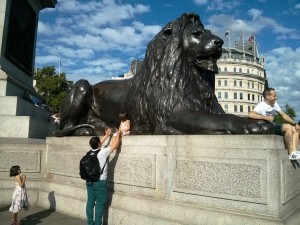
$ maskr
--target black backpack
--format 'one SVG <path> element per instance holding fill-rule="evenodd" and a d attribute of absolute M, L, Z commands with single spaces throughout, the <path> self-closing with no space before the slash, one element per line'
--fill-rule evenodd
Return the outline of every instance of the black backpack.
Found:
<path fill-rule="evenodd" d="M 101 170 L 101 168 L 97 156 L 100 151 L 101 150 L 92 151 L 91 149 L 80 161 L 80 173 L 79 173 L 82 179 L 83 179 L 90 182 L 94 182 L 99 180 L 100 176 L 103 172 L 104 168 L 106 165 L 108 159 L 107 159 L 105 164 Z"/>

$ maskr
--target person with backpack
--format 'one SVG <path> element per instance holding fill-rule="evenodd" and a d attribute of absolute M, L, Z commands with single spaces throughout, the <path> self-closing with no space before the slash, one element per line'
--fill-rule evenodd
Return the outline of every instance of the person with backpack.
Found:
<path fill-rule="evenodd" d="M 87 197 L 86 211 L 87 219 L 87 225 L 101 225 L 105 206 L 107 199 L 108 195 L 107 168 L 108 167 L 107 162 L 110 154 L 118 148 L 120 143 L 120 132 L 117 132 L 117 136 L 114 139 L 111 145 L 108 146 L 101 149 L 101 146 L 104 142 L 112 133 L 111 129 L 107 129 L 104 136 L 102 137 L 100 142 L 99 137 L 92 137 L 89 142 L 91 149 L 87 154 L 91 154 L 92 156 L 96 154 L 99 162 L 100 172 L 99 174 L 99 169 L 95 169 L 95 171 L 98 171 L 99 178 L 96 180 L 83 178 L 81 171 L 80 172 L 81 178 L 86 179 Z M 80 169 L 82 171 L 82 167 L 80 163 Z"/>

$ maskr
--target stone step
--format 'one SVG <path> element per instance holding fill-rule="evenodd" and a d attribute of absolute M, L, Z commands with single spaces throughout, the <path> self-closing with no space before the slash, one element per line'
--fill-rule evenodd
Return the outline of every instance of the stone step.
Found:
<path fill-rule="evenodd" d="M 51 136 L 52 132 L 58 128 L 57 125 L 48 122 L 48 120 L 43 120 L 39 119 L 29 116 L 21 116 L 5 115 L 1 115 L 0 118 L 0 137 L 7 137 L 30 138 L 38 138 L 42 139 L 48 136 Z"/>
<path fill-rule="evenodd" d="M 46 120 L 47 122 L 50 116 L 52 116 L 50 112 L 37 106 L 36 106 L 29 102 L 19 97 L 15 96 L 1 96 L 0 99 L 0 115 L 4 115 L 23 116 L 31 116 L 37 119 Z"/>

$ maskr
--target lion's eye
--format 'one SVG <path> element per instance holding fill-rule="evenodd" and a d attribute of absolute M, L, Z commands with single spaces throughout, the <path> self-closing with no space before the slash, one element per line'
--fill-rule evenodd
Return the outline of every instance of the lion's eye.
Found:
<path fill-rule="evenodd" d="M 194 36 L 198 36 L 198 37 L 202 35 L 203 31 L 204 30 L 198 29 L 194 30 L 190 33 Z"/>

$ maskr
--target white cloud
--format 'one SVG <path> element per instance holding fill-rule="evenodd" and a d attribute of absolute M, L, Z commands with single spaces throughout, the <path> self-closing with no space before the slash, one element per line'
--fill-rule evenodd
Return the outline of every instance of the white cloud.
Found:
<path fill-rule="evenodd" d="M 73 17 L 77 19 L 73 21 L 75 22 L 77 27 L 84 29 L 86 29 L 90 26 L 103 26 L 108 24 L 113 25 L 120 24 L 122 21 L 134 18 L 134 16 L 138 14 L 142 14 L 150 11 L 150 7 L 148 5 L 138 4 L 134 5 L 126 4 L 120 5 L 122 4 L 116 4 L 114 0 L 108 0 L 104 1 L 98 3 L 98 2 L 91 1 L 84 3 L 78 1 L 72 0 L 67 1 L 63 1 L 56 7 L 65 14 L 67 13 L 72 14 Z"/>
<path fill-rule="evenodd" d="M 103 4 L 100 2 L 93 1 L 89 1 L 84 3 L 81 2 L 83 1 L 71 0 L 59 0 L 57 5 L 56 6 L 57 10 L 64 13 L 73 12 L 71 13 L 85 12 L 89 12 L 97 9 L 103 7 Z"/>
<path fill-rule="evenodd" d="M 295 29 L 285 27 L 279 23 L 274 19 L 268 17 L 264 17 L 261 10 L 254 9 L 250 9 L 248 12 L 249 15 L 252 16 L 252 20 L 248 22 L 254 27 L 256 32 L 260 32 L 262 30 L 267 28 L 271 28 L 272 32 L 278 35 L 279 35 L 278 39 L 287 39 L 299 36 L 299 31 Z"/>
<path fill-rule="evenodd" d="M 46 56 L 40 56 L 36 58 L 36 63 L 44 65 L 49 65 L 52 64 L 50 65 L 54 64 L 55 66 L 57 62 L 57 65 L 59 61 L 59 57 L 56 55 L 48 55 Z"/>
<path fill-rule="evenodd" d="M 297 4 L 293 7 L 296 9 L 300 9 L 300 2 L 299 4 Z"/>
<path fill-rule="evenodd" d="M 216 14 L 207 19 L 209 23 L 207 27 L 215 30 L 217 35 L 224 37 L 225 30 L 230 25 L 231 32 L 231 36 L 235 37 L 239 37 L 242 29 L 244 31 L 245 37 L 253 33 L 258 34 L 264 32 L 268 29 L 274 34 L 274 40 L 278 42 L 282 40 L 287 40 L 291 39 L 300 40 L 300 33 L 299 29 L 291 28 L 286 27 L 279 23 L 275 19 L 263 16 L 263 11 L 257 9 L 251 8 L 247 13 L 250 17 L 249 21 L 245 16 L 245 19 L 241 19 L 236 17 L 236 15 L 220 14 Z"/>
<path fill-rule="evenodd" d="M 299 102 L 300 96 L 299 88 L 300 80 L 300 57 L 299 59 L 300 52 L 300 48 L 294 49 L 287 47 L 282 47 L 280 48 L 274 49 L 264 54 L 266 64 L 265 68 L 266 68 L 269 84 L 269 86 L 273 87 L 277 90 L 279 98 L 278 101 L 281 107 L 285 110 L 285 104 L 287 103 L 295 109 L 297 116 L 298 120 L 300 120 L 300 106 Z"/>
<path fill-rule="evenodd" d="M 207 0 L 194 0 L 195 4 L 199 5 L 203 5 L 207 3 L 209 1 Z"/>
<path fill-rule="evenodd" d="M 207 8 L 207 10 L 212 11 L 221 11 L 230 10 L 236 8 L 239 4 L 240 6 L 241 2 L 237 0 L 226 0 L 228 1 L 222 0 L 212 0 Z"/>
<path fill-rule="evenodd" d="M 58 16 L 52 24 L 40 22 L 38 30 L 39 34 L 39 39 L 37 44 L 36 61 L 37 66 L 52 65 L 56 65 L 59 58 L 63 58 L 63 68 L 66 74 L 75 82 L 80 76 L 87 75 L 90 79 L 94 79 L 99 81 L 112 76 L 117 70 L 121 74 L 127 71 L 130 64 L 130 59 L 126 62 L 120 60 L 120 57 L 116 58 L 112 58 L 115 52 L 116 57 L 129 53 L 133 59 L 138 56 L 144 55 L 146 44 L 162 27 L 155 25 L 146 25 L 138 21 L 134 20 L 135 16 L 149 12 L 151 8 L 147 5 L 139 4 L 125 4 L 117 3 L 113 0 L 105 0 L 100 2 L 92 1 L 85 2 L 74 0 L 59 1 L 55 9 Z M 42 13 L 52 13 L 55 11 L 44 11 Z M 106 54 L 111 56 L 108 58 L 102 56 Z M 84 68 L 75 67 L 79 65 Z M 89 61 L 93 58 L 97 60 Z"/>
<path fill-rule="evenodd" d="M 202 6 L 207 4 L 208 2 L 209 4 L 206 9 L 209 11 L 216 11 L 227 10 L 232 9 L 240 5 L 240 2 L 236 0 L 210 0 L 212 1 L 204 0 L 194 0 L 194 3 L 197 5 Z"/>
<path fill-rule="evenodd" d="M 49 33 L 49 25 L 43 22 L 39 21 L 38 24 L 38 33 L 41 34 L 45 34 Z"/>

